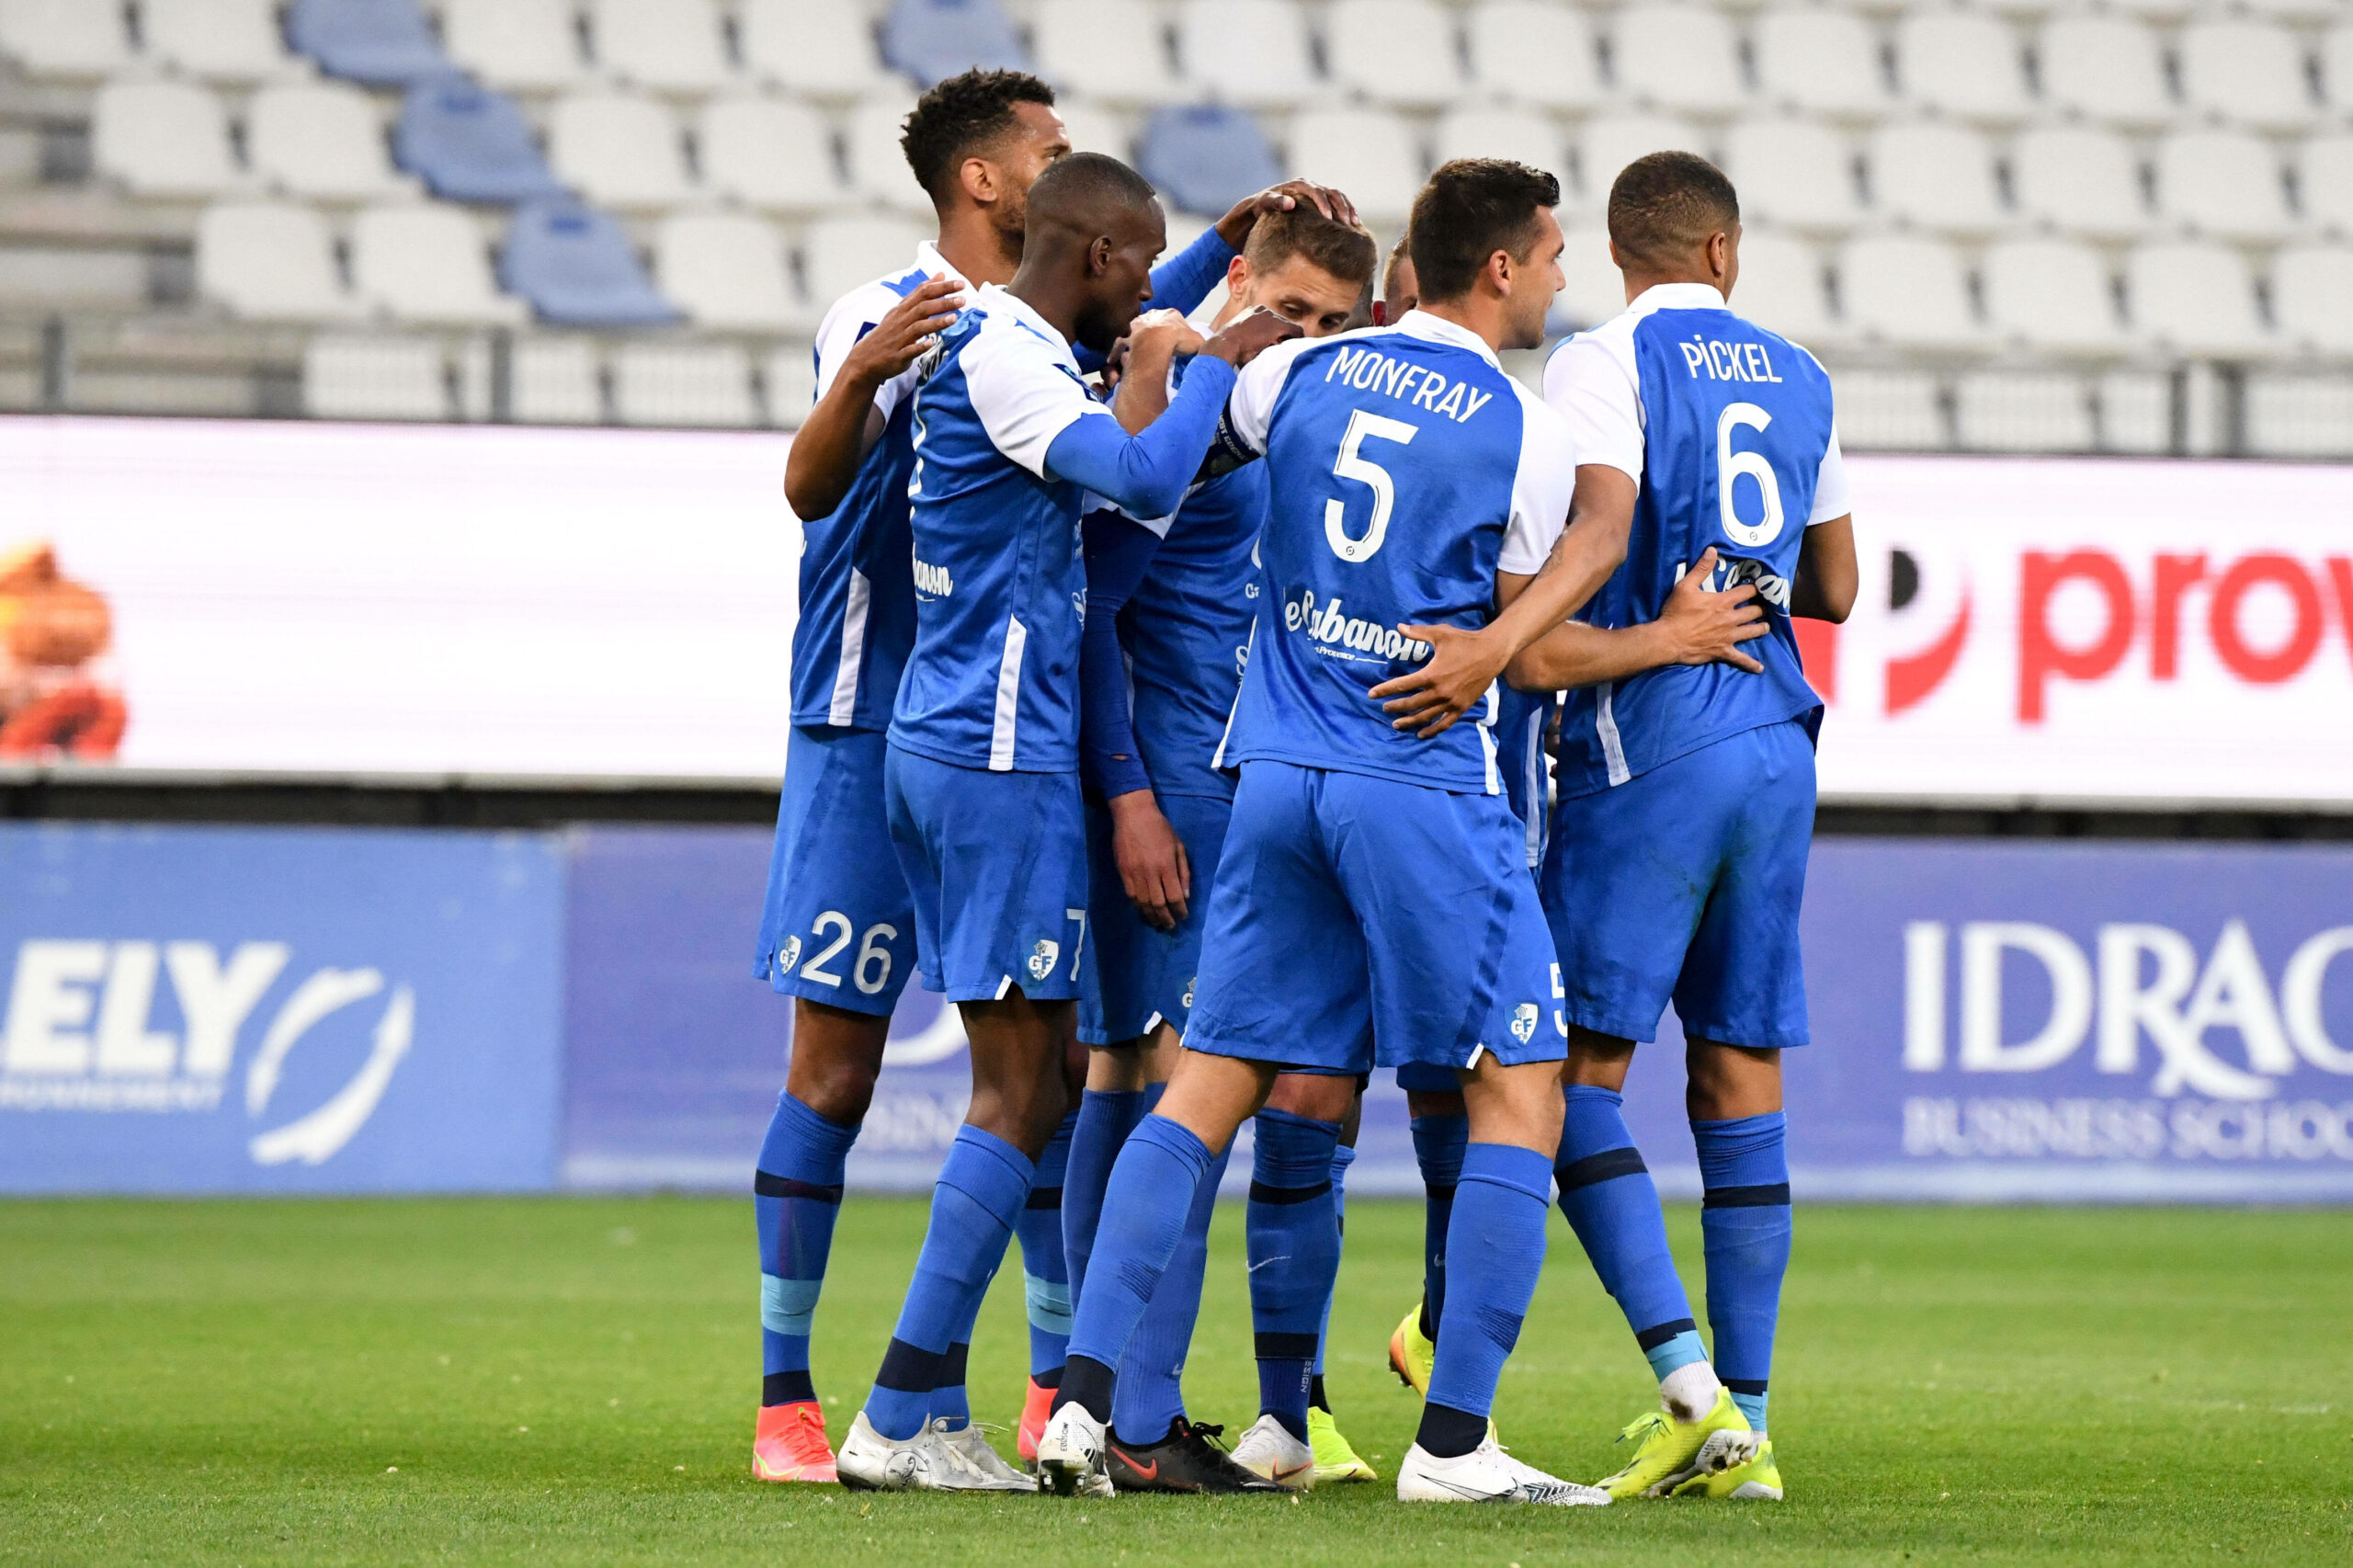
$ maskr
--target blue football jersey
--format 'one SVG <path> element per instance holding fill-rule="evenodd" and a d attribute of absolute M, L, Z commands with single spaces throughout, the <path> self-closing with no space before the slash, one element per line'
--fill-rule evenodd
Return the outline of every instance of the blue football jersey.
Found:
<path fill-rule="evenodd" d="M 876 731 L 887 727 L 915 633 L 915 615 L 906 488 L 912 468 L 913 369 L 880 388 L 874 403 L 886 421 L 881 437 L 863 459 L 849 491 L 828 515 L 803 521 L 803 549 L 799 569 L 799 609 L 791 643 L 791 722 L 797 725 L 827 724 Z M 911 267 L 851 290 L 831 308 L 820 327 L 815 347 L 819 396 L 829 389 L 849 350 L 898 303 L 930 277 L 961 278 L 926 241 Z"/>
<path fill-rule="evenodd" d="M 1465 328 L 1417 311 L 1393 327 L 1280 345 L 1252 362 L 1230 401 L 1219 441 L 1235 459 L 1263 454 L 1270 494 L 1260 553 L 1264 574 L 1246 674 L 1221 758 L 1223 767 L 1258 758 L 1366 774 L 1459 792 L 1504 792 L 1494 726 L 1503 715 L 1501 685 L 1464 720 L 1432 740 L 1397 730 L 1370 689 L 1429 658 L 1429 644 L 1400 634 L 1400 624 L 1481 627 L 1493 618 L 1497 570 L 1533 575 L 1564 525 L 1575 462 L 1563 421 L 1504 371 L 1490 347 Z"/>
<path fill-rule="evenodd" d="M 1555 705 L 1556 694 L 1522 692 L 1505 687 L 1500 695 L 1500 717 L 1495 727 L 1506 797 L 1509 807 L 1523 825 L 1529 867 L 1533 870 L 1540 865 L 1549 836 L 1551 808 L 1551 772 L 1546 733 Z"/>
<path fill-rule="evenodd" d="M 987 285 L 916 367 L 910 501 L 916 632 L 889 731 L 892 744 L 940 762 L 1000 771 L 1074 771 L 1078 765 L 1078 665 L 1086 591 L 1079 528 L 1084 490 L 1048 473 L 1045 456 L 1054 438 L 1077 419 L 1114 417 L 1085 385 L 1068 343 L 1032 308 L 1002 289 Z"/>
<path fill-rule="evenodd" d="M 1722 664 L 1666 666 L 1567 694 L 1556 780 L 1563 797 L 1614 786 L 1662 763 L 1753 727 L 1818 716 L 1822 703 L 1805 680 L 1788 612 L 1805 527 L 1847 512 L 1828 376 L 1807 351 L 1733 313 L 1711 286 L 1684 283 L 1649 289 L 1620 316 L 1561 346 L 1546 369 L 1546 399 L 1570 425 L 1583 463 L 1608 463 L 1631 474 L 1640 486 L 1625 561 L 1583 612 L 1594 625 L 1617 629 L 1656 619 L 1673 585 L 1710 546 L 1719 551 L 1714 587 L 1755 584 L 1770 635 L 1744 645 L 1765 667 L 1759 676 Z"/>
<path fill-rule="evenodd" d="M 1253 463 L 1195 487 L 1172 522 L 1142 582 L 1119 614 L 1120 641 L 1127 660 L 1135 744 L 1157 793 L 1231 800 L 1233 781 L 1215 762 L 1247 665 L 1252 627 L 1262 591 L 1256 554 L 1269 494 L 1266 464 Z"/>

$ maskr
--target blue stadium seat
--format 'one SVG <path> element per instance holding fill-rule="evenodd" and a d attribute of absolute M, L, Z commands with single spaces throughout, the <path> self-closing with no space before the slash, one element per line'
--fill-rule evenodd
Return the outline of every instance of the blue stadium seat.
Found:
<path fill-rule="evenodd" d="M 399 85 L 451 70 L 416 0 L 295 0 L 287 17 L 287 36 L 293 49 L 315 60 L 326 73 L 369 84 Z"/>
<path fill-rule="evenodd" d="M 529 301 L 542 323 L 593 327 L 625 327 L 666 324 L 679 321 L 679 313 L 653 289 L 623 228 L 613 219 L 567 199 L 534 202 L 517 210 L 499 267 L 501 287 Z"/>
<path fill-rule="evenodd" d="M 1180 209 L 1197 213 L 1222 214 L 1242 198 L 1277 183 L 1283 176 L 1273 152 L 1252 116 L 1234 108 L 1207 104 L 1164 109 L 1153 117 L 1142 139 L 1140 171 Z"/>
<path fill-rule="evenodd" d="M 407 93 L 395 133 L 395 156 L 401 167 L 422 177 L 436 195 L 460 201 L 513 203 L 565 194 L 563 186 L 552 176 L 524 117 L 512 101 L 461 76 L 450 74 L 415 83 Z"/>
<path fill-rule="evenodd" d="M 1029 70 L 1031 62 L 1010 19 L 995 0 L 898 0 L 886 24 L 883 43 L 885 58 L 892 66 L 927 86 L 972 67 Z"/>

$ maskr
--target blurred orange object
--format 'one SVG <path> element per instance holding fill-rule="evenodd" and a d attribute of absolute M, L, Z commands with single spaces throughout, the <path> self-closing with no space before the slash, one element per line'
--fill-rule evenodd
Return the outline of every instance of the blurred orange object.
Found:
<path fill-rule="evenodd" d="M 41 540 L 0 555 L 0 756 L 21 758 L 59 753 L 88 761 L 114 757 L 128 722 L 128 707 L 108 665 L 112 638 L 112 612 L 100 593 L 61 574 L 53 547 Z"/>

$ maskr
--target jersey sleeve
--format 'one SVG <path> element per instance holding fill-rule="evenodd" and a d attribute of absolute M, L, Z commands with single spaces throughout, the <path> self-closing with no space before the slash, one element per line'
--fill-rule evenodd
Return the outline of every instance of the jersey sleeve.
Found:
<path fill-rule="evenodd" d="M 1080 420 L 1098 416 L 1118 430 L 1114 415 L 1044 344 L 1017 325 L 994 330 L 983 329 L 983 335 L 965 348 L 960 358 L 972 407 L 991 441 L 1005 457 L 1041 480 L 1050 479 L 1046 454 L 1056 437 Z"/>
<path fill-rule="evenodd" d="M 1851 513 L 1849 489 L 1843 464 L 1843 457 L 1835 423 L 1818 472 L 1812 510 L 1807 521 L 1808 528 L 1834 520 Z"/>
<path fill-rule="evenodd" d="M 1563 344 L 1545 366 L 1544 402 L 1564 420 L 1579 463 L 1601 464 L 1618 469 L 1640 483 L 1644 472 L 1645 439 L 1632 357 L 1614 352 L 1615 344 L 1596 333 L 1587 333 Z"/>
<path fill-rule="evenodd" d="M 1524 395 L 1521 452 L 1511 495 L 1510 511 L 1498 563 L 1499 570 L 1520 575 L 1533 575 L 1542 568 L 1565 526 L 1574 485 L 1579 452 L 1564 421 L 1550 407 Z"/>
<path fill-rule="evenodd" d="M 1295 363 L 1312 341 L 1304 338 L 1286 341 L 1264 351 L 1241 371 L 1220 426 L 1219 442 L 1237 457 L 1255 458 L 1263 454 L 1268 440 L 1274 407 Z"/>
<path fill-rule="evenodd" d="M 816 400 L 821 401 L 830 392 L 851 349 L 879 324 L 881 316 L 895 301 L 888 290 L 876 286 L 858 289 L 836 302 L 823 320 L 815 342 Z M 901 401 L 912 393 L 916 375 L 912 367 L 878 388 L 873 400 L 876 410 L 887 420 Z"/>

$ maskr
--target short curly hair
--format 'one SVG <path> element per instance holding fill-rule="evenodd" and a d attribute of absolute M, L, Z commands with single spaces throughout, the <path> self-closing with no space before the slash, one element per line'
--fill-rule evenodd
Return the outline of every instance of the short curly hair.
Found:
<path fill-rule="evenodd" d="M 956 172 L 964 160 L 1017 128 L 1017 105 L 1029 102 L 1051 108 L 1057 100 L 1053 87 L 1039 78 L 1019 71 L 973 69 L 942 80 L 924 95 L 904 123 L 901 146 L 916 179 L 937 203 L 945 199 Z"/>
<path fill-rule="evenodd" d="M 1557 178 L 1551 174 L 1507 159 L 1461 159 L 1440 165 L 1417 196 L 1409 221 L 1409 251 L 1424 302 L 1449 301 L 1467 293 L 1497 249 L 1525 262 L 1539 236 L 1539 210 L 1557 207 L 1562 197 Z"/>
<path fill-rule="evenodd" d="M 1616 176 L 1607 203 L 1607 228 L 1620 262 L 1635 267 L 1661 267 L 1715 233 L 1737 227 L 1740 221 L 1736 189 L 1716 165 L 1691 153 L 1662 150 L 1633 160 Z"/>

